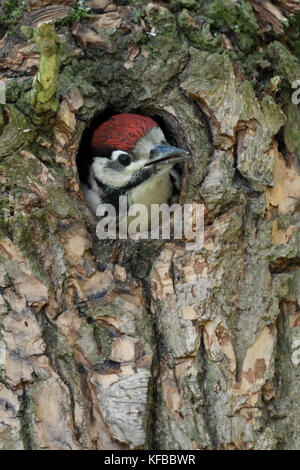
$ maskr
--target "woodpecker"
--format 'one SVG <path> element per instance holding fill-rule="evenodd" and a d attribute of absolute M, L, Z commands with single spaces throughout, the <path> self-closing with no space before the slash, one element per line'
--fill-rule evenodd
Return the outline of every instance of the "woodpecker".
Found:
<path fill-rule="evenodd" d="M 173 166 L 179 162 L 182 162 L 190 157 L 188 151 L 169 145 L 161 129 L 151 117 L 134 114 L 124 113 L 113 116 L 108 120 L 100 125 L 93 133 L 90 146 L 90 153 L 87 159 L 88 165 L 83 175 L 82 190 L 88 207 L 95 215 L 98 205 L 105 203 L 112 203 L 118 209 L 119 196 L 126 196 L 128 207 L 133 204 L 144 204 L 150 214 L 151 204 L 172 203 L 179 199 L 180 183 L 180 174 Z"/>

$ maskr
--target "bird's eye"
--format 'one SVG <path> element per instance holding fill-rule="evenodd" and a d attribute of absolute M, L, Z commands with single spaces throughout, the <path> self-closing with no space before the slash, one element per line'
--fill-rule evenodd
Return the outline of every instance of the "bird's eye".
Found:
<path fill-rule="evenodd" d="M 122 155 L 119 155 L 118 159 L 119 163 L 123 165 L 123 166 L 127 166 L 131 163 L 131 159 L 129 155 L 125 154 L 120 154 Z"/>

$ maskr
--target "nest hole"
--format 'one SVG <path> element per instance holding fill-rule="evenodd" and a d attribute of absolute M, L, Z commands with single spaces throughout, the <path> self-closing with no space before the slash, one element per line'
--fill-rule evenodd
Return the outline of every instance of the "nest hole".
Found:
<path fill-rule="evenodd" d="M 123 240 L 120 245 L 120 240 L 103 240 L 99 241 L 96 237 L 92 226 L 89 227 L 94 235 L 93 252 L 94 258 L 101 261 L 101 265 L 106 266 L 108 263 L 119 264 L 130 270 L 137 281 L 146 280 L 154 260 L 159 254 L 164 245 L 165 240 L 144 240 L 137 242 L 133 242 L 130 240 Z M 151 117 L 161 128 L 167 140 L 170 145 L 189 150 L 186 137 L 175 118 L 163 109 L 153 106 L 144 106 L 126 111 L 131 113 L 143 115 Z M 93 134 L 97 127 L 114 115 L 124 112 L 124 109 L 117 109 L 110 107 L 103 112 L 95 114 L 94 118 L 90 121 L 83 132 L 79 146 L 76 160 L 79 178 L 83 182 L 86 180 L 90 162 L 90 144 Z M 186 181 L 184 170 L 184 165 L 178 165 L 181 173 L 181 181 Z M 181 185 L 181 190 L 183 189 L 183 185 Z"/>
<path fill-rule="evenodd" d="M 153 106 L 142 106 L 126 112 L 143 115 L 151 117 L 159 126 L 162 130 L 169 144 L 183 149 L 188 150 L 187 140 L 183 132 L 175 118 L 163 109 Z M 125 111 L 121 111 L 112 107 L 108 107 L 104 112 L 97 113 L 87 126 L 83 132 L 79 146 L 76 161 L 80 181 L 85 182 L 88 176 L 89 168 L 91 161 L 90 143 L 94 132 L 98 126 L 105 122 L 111 117 Z M 181 180 L 183 181 L 184 164 L 178 164 L 174 166 L 181 174 Z"/>
<path fill-rule="evenodd" d="M 93 134 L 97 127 L 106 121 L 115 114 L 119 112 L 112 108 L 107 108 L 103 113 L 97 113 L 84 130 L 82 134 L 81 140 L 79 146 L 76 159 L 76 163 L 78 171 L 80 181 L 85 182 L 88 175 L 88 170 L 91 159 L 90 154 L 90 144 Z"/>

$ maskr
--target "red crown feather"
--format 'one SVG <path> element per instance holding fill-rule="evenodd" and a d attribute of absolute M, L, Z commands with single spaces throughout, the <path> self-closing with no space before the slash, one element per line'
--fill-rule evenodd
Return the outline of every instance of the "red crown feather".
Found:
<path fill-rule="evenodd" d="M 121 149 L 119 150 L 129 151 L 133 149 L 139 139 L 157 125 L 150 117 L 134 114 L 123 113 L 123 114 L 114 115 L 110 119 L 99 126 L 95 131 L 92 138 L 91 144 L 94 149 L 100 151 L 104 148 Z"/>

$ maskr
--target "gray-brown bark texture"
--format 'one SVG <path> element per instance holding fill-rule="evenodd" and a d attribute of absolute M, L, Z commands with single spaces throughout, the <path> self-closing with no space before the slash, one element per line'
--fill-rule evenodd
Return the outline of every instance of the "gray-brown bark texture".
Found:
<path fill-rule="evenodd" d="M 29 0 L 21 2 L 14 0 L 0 6 L 1 41 L 0 72 L 6 86 L 6 105 L 0 105 L 1 254 L 0 275 L 0 449 L 300 449 L 300 307 L 299 234 L 300 220 L 300 108 L 291 101 L 293 81 L 300 78 L 299 1 L 283 0 L 272 3 L 255 0 L 174 0 L 165 2 L 92 0 L 88 2 Z M 152 115 L 163 127 L 170 141 L 190 151 L 193 158 L 185 172 L 181 201 L 205 204 L 205 244 L 200 251 L 186 251 L 184 242 L 100 242 L 95 235 L 96 221 L 86 208 L 79 189 L 76 157 L 81 139 L 93 119 L 102 119 L 123 111 Z M 38 23 L 56 21 L 56 36 L 50 24 L 39 30 Z M 55 97 L 55 81 L 59 67 Z"/>

